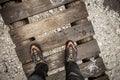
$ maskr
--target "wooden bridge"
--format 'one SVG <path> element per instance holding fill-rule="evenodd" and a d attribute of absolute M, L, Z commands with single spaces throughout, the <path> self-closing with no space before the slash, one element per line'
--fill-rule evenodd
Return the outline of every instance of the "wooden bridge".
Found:
<path fill-rule="evenodd" d="M 46 80 L 65 80 L 64 59 L 64 46 L 66 41 L 68 40 L 72 40 L 77 43 L 76 44 L 78 49 L 78 55 L 77 62 L 80 68 L 80 70 L 83 76 L 89 80 L 109 80 L 108 76 L 105 73 L 106 69 L 104 64 L 102 58 L 99 56 L 100 52 L 97 42 L 93 37 L 95 33 L 94 32 L 93 27 L 91 21 L 87 20 L 88 15 L 84 2 L 81 0 L 33 0 L 23 1 L 23 2 L 19 0 L 14 3 L 10 4 L 8 4 L 12 1 L 8 0 L 0 0 L 0 5 L 1 3 L 2 8 L 0 11 L 4 20 L 5 23 L 10 26 L 10 32 L 9 32 L 12 38 L 12 39 L 16 46 L 16 51 L 20 61 L 22 62 L 24 71 L 28 77 L 34 70 L 35 65 L 31 60 L 29 53 L 29 47 L 32 42 L 36 42 L 40 44 L 42 49 L 44 53 L 44 56 L 49 66 L 49 75 Z M 64 5 L 66 9 L 49 17 L 43 19 L 39 21 L 32 23 L 28 23 L 30 22 L 26 19 L 29 17 L 58 7 Z M 36 38 L 36 36 L 41 35 L 45 33 L 56 29 L 66 25 L 66 24 L 70 24 L 72 26 L 70 27 L 62 30 L 55 33 L 52 33 L 39 38 L 40 37 Z M 53 52 L 51 51 L 59 48 L 61 47 L 63 48 L 59 51 Z"/>

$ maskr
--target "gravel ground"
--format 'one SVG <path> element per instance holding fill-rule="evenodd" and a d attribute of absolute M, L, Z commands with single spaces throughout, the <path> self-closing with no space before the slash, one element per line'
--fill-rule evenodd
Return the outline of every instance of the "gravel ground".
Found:
<path fill-rule="evenodd" d="M 104 60 L 104 62 L 107 68 L 107 74 L 109 75 L 110 79 L 111 80 L 120 80 L 120 57 L 119 59 L 120 55 L 120 15 L 119 17 L 120 9 L 119 0 L 84 0 L 86 4 L 89 15 L 88 19 L 91 20 L 96 34 L 94 37 L 97 39 L 99 46 L 101 50 L 101 56 Z M 15 50 L 14 51 L 15 46 L 12 41 L 10 37 L 8 32 L 9 30 L 9 28 L 3 24 L 3 21 L 0 17 L 0 52 L 1 50 L 0 59 L 0 80 L 26 80 L 26 78 L 23 71 L 22 66 L 18 58 L 17 57 Z M 30 22 L 32 22 L 32 17 L 35 21 L 36 16 L 34 16 L 29 18 Z M 45 15 L 45 17 L 43 16 L 44 18 L 50 15 Z M 39 13 L 38 17 L 41 16 Z M 55 11 L 58 9 L 54 9 Z M 49 11 L 50 13 L 53 11 Z M 47 14 L 49 13 L 47 12 L 46 12 Z M 58 11 L 60 10 L 59 8 Z M 36 21 L 38 20 L 37 18 Z"/>
<path fill-rule="evenodd" d="M 0 80 L 27 80 L 23 71 L 21 63 L 18 58 L 16 53 L 14 49 L 15 47 L 15 46 L 12 41 L 8 32 L 9 30 L 8 26 L 4 25 L 3 21 L 0 15 Z"/>
<path fill-rule="evenodd" d="M 105 1 L 103 0 L 85 0 L 85 1 L 89 15 L 88 19 L 89 18 L 91 20 L 96 34 L 95 37 L 97 39 L 99 46 L 101 50 L 101 55 L 104 60 L 104 62 L 107 68 L 107 72 L 110 77 L 110 80 L 120 80 L 120 57 L 119 59 L 120 55 L 120 18 L 118 9 L 119 11 L 120 9 L 120 5 L 119 0 L 115 1 L 117 0 L 108 0 L 110 1 L 106 0 Z M 117 2 L 116 3 L 116 4 L 113 3 Z"/>

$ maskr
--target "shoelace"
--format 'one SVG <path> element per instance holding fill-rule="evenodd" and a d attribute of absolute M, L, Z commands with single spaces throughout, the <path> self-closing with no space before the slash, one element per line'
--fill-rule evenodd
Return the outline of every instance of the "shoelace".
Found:
<path fill-rule="evenodd" d="M 68 61 L 74 61 L 73 50 L 71 47 L 69 50 L 69 54 Z"/>
<path fill-rule="evenodd" d="M 44 63 L 45 63 L 44 59 L 43 61 L 40 55 L 39 56 L 39 52 L 37 52 L 37 51 L 33 49 L 33 53 L 32 53 L 35 57 L 35 62 L 36 64 L 41 62 Z"/>

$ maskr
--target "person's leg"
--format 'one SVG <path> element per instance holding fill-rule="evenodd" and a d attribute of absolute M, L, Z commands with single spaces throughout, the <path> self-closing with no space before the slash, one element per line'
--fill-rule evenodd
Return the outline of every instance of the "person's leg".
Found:
<path fill-rule="evenodd" d="M 46 80 L 46 78 L 48 70 L 48 66 L 45 60 L 44 60 L 42 52 L 39 45 L 35 43 L 31 45 L 30 50 L 31 57 L 34 63 L 35 61 L 36 64 L 35 71 L 30 75 L 29 80 Z"/>
<path fill-rule="evenodd" d="M 66 80 L 84 80 L 83 76 L 81 75 L 80 70 L 78 66 L 75 62 L 71 61 L 69 61 L 68 63 L 67 61 L 66 68 Z"/>
<path fill-rule="evenodd" d="M 40 63 L 36 65 L 35 70 L 31 75 L 29 79 L 30 80 L 47 80 L 45 78 L 47 75 L 48 69 L 48 65 L 44 63 Z"/>
<path fill-rule="evenodd" d="M 84 80 L 83 76 L 81 75 L 80 70 L 76 62 L 77 54 L 77 49 L 75 45 L 72 41 L 68 41 L 66 44 L 65 55 L 65 62 L 66 76 L 66 80 Z"/>

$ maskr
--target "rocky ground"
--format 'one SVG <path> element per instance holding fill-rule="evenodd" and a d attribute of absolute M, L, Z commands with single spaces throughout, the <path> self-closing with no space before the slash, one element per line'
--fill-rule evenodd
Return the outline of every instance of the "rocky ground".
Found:
<path fill-rule="evenodd" d="M 120 55 L 120 15 L 119 17 L 120 9 L 120 1 L 118 0 L 84 0 L 88 11 L 89 15 L 88 19 L 91 20 L 96 34 L 94 37 L 97 39 L 99 46 L 101 50 L 101 56 L 104 60 L 104 62 L 107 68 L 107 74 L 109 75 L 110 79 L 111 80 L 120 80 L 120 57 L 119 59 Z M 8 32 L 9 30 L 9 28 L 5 25 L 4 24 L 2 18 L 0 18 L 0 54 L 0 80 L 26 80 L 26 78 L 23 71 L 21 63 L 18 58 L 14 49 L 15 47 L 15 46 L 12 41 Z M 31 18 L 28 19 L 31 20 L 32 18 L 36 18 L 36 16 L 34 16 Z M 61 10 L 61 7 L 60 9 L 57 10 Z M 63 7 L 62 7 L 63 9 L 65 8 Z M 52 12 L 50 11 L 49 11 L 50 13 Z M 40 17 L 40 14 L 39 15 Z"/>
<path fill-rule="evenodd" d="M 95 33 L 96 33 L 95 38 L 97 39 L 99 46 L 101 50 L 101 55 L 104 60 L 104 62 L 107 68 L 107 72 L 109 75 L 111 80 L 120 80 L 120 57 L 119 59 L 120 55 L 120 15 L 119 17 L 120 4 L 119 0 L 85 0 L 85 1 L 89 15 L 89 20 L 91 20 L 94 27 Z"/>
<path fill-rule="evenodd" d="M 8 26 L 5 25 L 0 15 L 0 80 L 27 80 L 23 71 L 21 63 L 18 58 L 16 53 L 14 49 L 15 47 L 15 45 L 14 45 L 8 32 L 9 30 Z"/>

